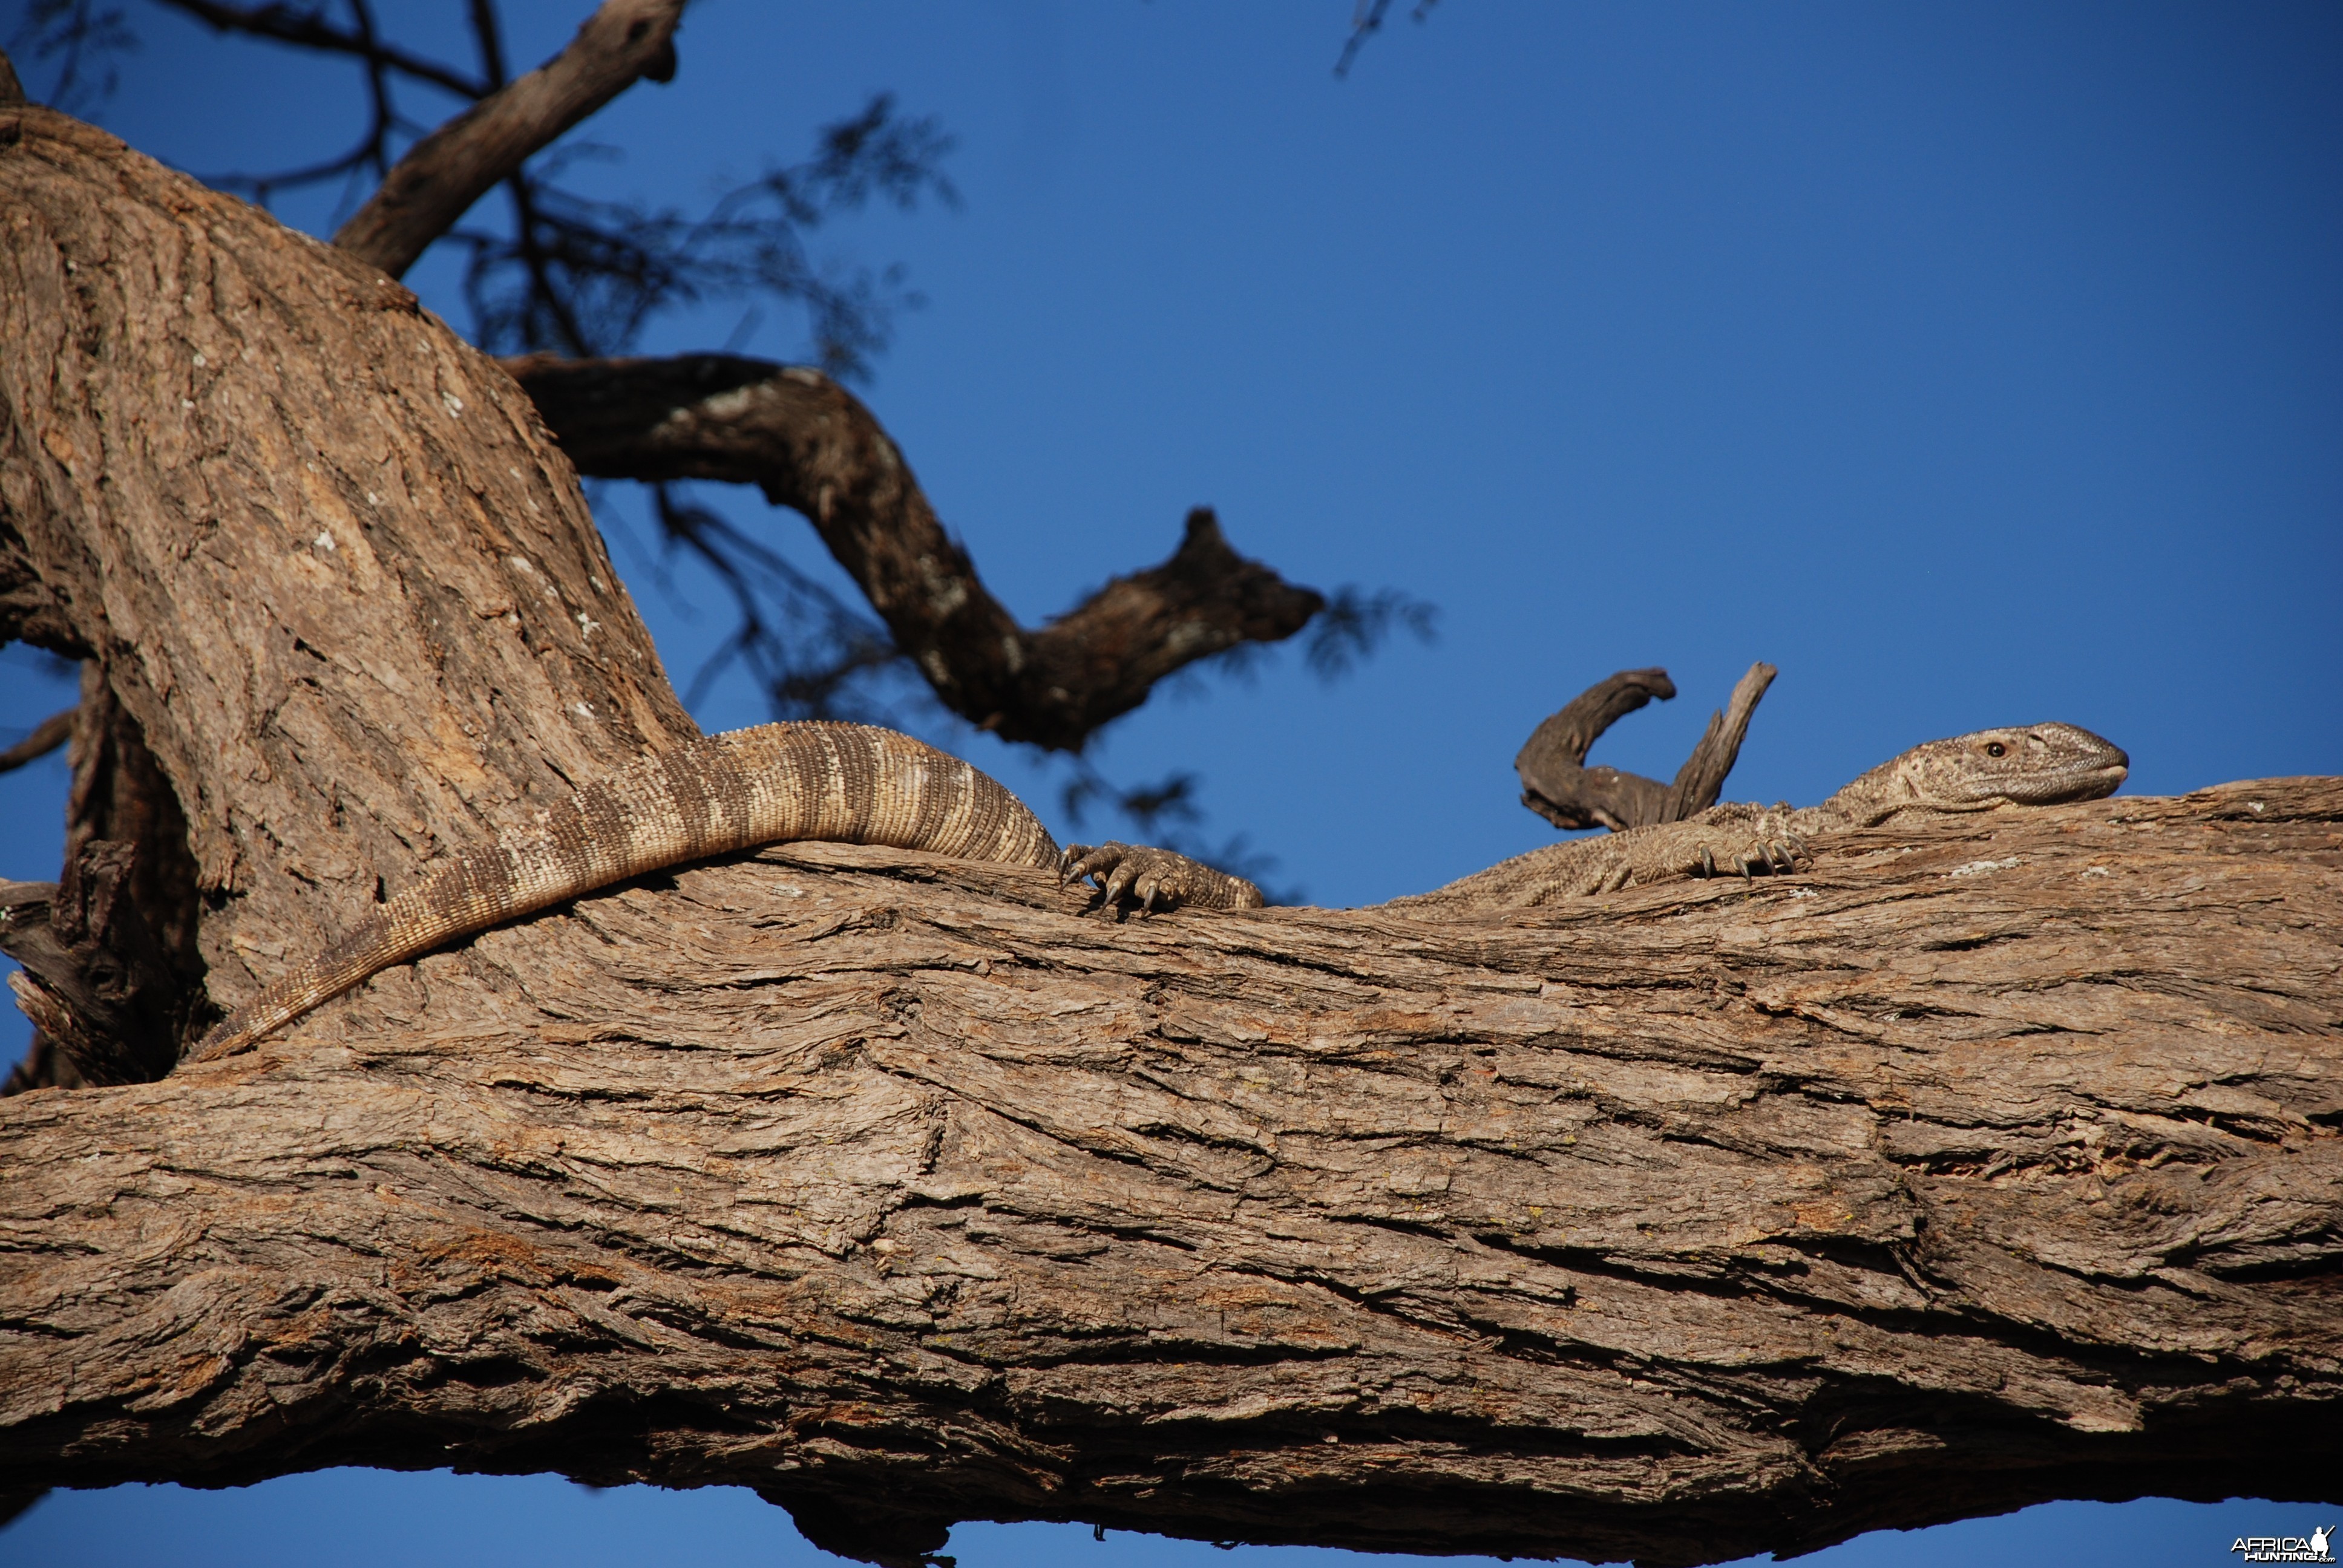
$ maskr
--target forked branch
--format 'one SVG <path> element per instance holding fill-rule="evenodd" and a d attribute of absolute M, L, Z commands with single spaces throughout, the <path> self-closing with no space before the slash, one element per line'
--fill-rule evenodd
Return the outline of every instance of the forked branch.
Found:
<path fill-rule="evenodd" d="M 1565 830 L 1602 826 L 1615 830 L 1684 819 L 1715 803 L 1735 762 L 1754 709 L 1778 671 L 1763 662 L 1754 664 L 1736 685 L 1725 709 L 1713 714 L 1705 732 L 1671 785 L 1607 767 L 1587 768 L 1584 761 L 1592 744 L 1618 719 L 1654 699 L 1673 699 L 1676 689 L 1663 668 L 1621 671 L 1591 688 L 1541 723 L 1515 758 L 1525 806 Z"/>

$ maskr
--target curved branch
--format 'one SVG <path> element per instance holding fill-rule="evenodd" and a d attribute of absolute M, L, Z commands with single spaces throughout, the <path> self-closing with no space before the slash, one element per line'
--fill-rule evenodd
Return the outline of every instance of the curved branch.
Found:
<path fill-rule="evenodd" d="M 1763 662 L 1754 664 L 1736 685 L 1726 709 L 1715 713 L 1672 785 L 1605 767 L 1585 768 L 1584 759 L 1593 743 L 1616 720 L 1654 699 L 1673 699 L 1676 689 L 1663 668 L 1621 671 L 1591 688 L 1540 724 L 1514 759 L 1525 806 L 1565 830 L 1602 826 L 1614 830 L 1683 820 L 1715 804 L 1735 763 L 1754 709 L 1778 671 Z"/>
<path fill-rule="evenodd" d="M 419 141 L 390 171 L 377 192 L 335 236 L 335 246 L 397 277 L 479 197 L 518 168 L 526 159 L 641 78 L 669 81 L 677 66 L 671 36 L 680 17 L 682 0 L 605 0 L 560 55 L 487 96 Z"/>
<path fill-rule="evenodd" d="M 770 500 L 803 513 L 946 706 L 984 729 L 1050 749 L 1077 750 L 1098 727 L 1142 703 L 1155 682 L 1186 665 L 1249 642 L 1276 641 L 1299 630 L 1325 602 L 1316 591 L 1293 586 L 1230 548 L 1209 508 L 1191 511 L 1181 548 L 1162 565 L 1113 580 L 1041 630 L 1026 630 L 985 588 L 965 549 L 947 535 L 902 455 L 863 403 L 815 370 L 723 355 L 580 361 L 540 354 L 505 361 L 582 474 L 644 480 L 698 478 L 758 485 Z"/>
<path fill-rule="evenodd" d="M 1644 777 L 1605 768 L 1585 769 L 1584 760 L 1592 744 L 1618 719 L 1654 699 L 1672 700 L 1677 692 L 1664 668 L 1621 671 L 1587 689 L 1538 726 L 1515 758 L 1515 767 L 1523 787 L 1523 803 L 1564 830 L 1603 826 L 1615 830 L 1663 821 L 1668 788 Z"/>

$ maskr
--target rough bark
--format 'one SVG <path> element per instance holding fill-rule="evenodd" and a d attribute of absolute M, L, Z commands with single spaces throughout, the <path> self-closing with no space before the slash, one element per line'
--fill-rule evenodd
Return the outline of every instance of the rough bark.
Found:
<path fill-rule="evenodd" d="M 563 51 L 545 65 L 486 96 L 416 144 L 389 172 L 377 192 L 337 230 L 334 245 L 397 278 L 484 194 L 518 169 L 523 162 L 641 78 L 669 81 L 677 69 L 672 40 L 684 0 L 605 0 Z"/>
<path fill-rule="evenodd" d="M 29 106 L 0 114 L 0 209 L 13 214 L 0 261 L 0 633 L 91 658 L 182 810 L 197 893 L 212 902 L 198 940 L 211 1003 L 231 1007 L 295 952 L 312 950 L 447 842 L 471 842 L 620 761 L 697 733 L 669 686 L 562 458 L 526 396 L 379 273 L 161 168 L 80 122 Z"/>
<path fill-rule="evenodd" d="M 2343 1345 L 2342 783 L 2317 779 L 2002 816 L 1917 843 L 1865 834 L 1784 884 L 1648 890 L 1533 929 L 1423 926 L 1371 912 L 1284 910 L 1116 924 L 1083 919 L 1047 877 L 875 850 L 803 847 L 612 893 L 390 974 L 244 1060 L 128 1089 L 21 1096 L 1 1112 L 0 1473 L 17 1484 L 237 1480 L 332 1462 L 430 1464 L 763 1488 L 843 1547 L 903 1556 L 962 1516 L 1069 1518 L 1202 1537 L 1698 1563 L 2066 1496 L 2328 1494 Z"/>
<path fill-rule="evenodd" d="M 1280 910 L 1101 922 L 1043 874 L 811 845 L 621 888 L 382 975 L 247 1055 L 126 1087 L 31 1091 L 0 1107 L 0 1494 L 143 1477 L 218 1484 L 343 1462 L 759 1486 L 828 1544 L 908 1562 L 959 1517 L 1067 1518 L 1212 1538 L 1698 1563 L 2070 1496 L 2328 1495 L 2343 1345 L 2343 782 L 2327 779 L 1989 816 L 1922 838 L 1845 835 L 1804 877 L 1636 890 L 1522 927 L 1433 926 L 1375 911 Z M 587 776 L 689 733 L 552 441 L 518 390 L 381 277 L 53 114 L 1 112 L 0 462 L 0 630 L 94 658 L 187 820 L 210 1000 L 231 1004 L 416 872 Z"/>
<path fill-rule="evenodd" d="M 115 696 L 98 664 L 83 667 L 81 702 L 63 715 L 72 741 L 73 784 L 68 797 L 64 865 L 59 882 L 37 898 L 24 891 L 33 884 L 9 883 L 8 917 L 0 920 L 0 948 L 24 965 L 8 984 L 37 1031 L 24 1060 L 0 1086 L 0 1095 L 45 1084 L 116 1083 L 151 1080 L 168 1072 L 200 1019 L 199 909 L 187 829 L 175 792 L 146 747 L 141 730 Z"/>
<path fill-rule="evenodd" d="M 569 360 L 541 354 L 502 362 L 531 397 L 582 474 L 643 480 L 698 478 L 758 485 L 770 501 L 802 512 L 949 709 L 1006 739 L 1077 750 L 1100 726 L 1143 703 L 1155 683 L 1187 665 L 1250 641 L 1274 641 L 1294 634 L 1324 606 L 1324 598 L 1231 549 L 1209 508 L 1191 511 L 1181 547 L 1163 565 L 1115 579 L 1041 630 L 1025 629 L 984 586 L 965 549 L 947 534 L 902 455 L 864 404 L 818 370 L 706 353 L 666 358 Z"/>

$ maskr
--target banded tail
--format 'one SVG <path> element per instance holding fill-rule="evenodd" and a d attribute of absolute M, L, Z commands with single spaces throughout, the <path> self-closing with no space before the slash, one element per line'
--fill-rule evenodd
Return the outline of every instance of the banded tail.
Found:
<path fill-rule="evenodd" d="M 636 761 L 550 809 L 542 822 L 434 868 L 326 952 L 280 978 L 206 1034 L 189 1059 L 203 1061 L 237 1051 L 385 968 L 413 960 L 461 938 L 617 883 L 681 863 L 789 840 L 826 840 L 926 850 L 956 858 L 1054 869 L 1058 847 L 1033 814 L 1001 783 L 958 759 L 895 731 L 829 720 L 764 725 L 704 738 L 674 751 Z"/>

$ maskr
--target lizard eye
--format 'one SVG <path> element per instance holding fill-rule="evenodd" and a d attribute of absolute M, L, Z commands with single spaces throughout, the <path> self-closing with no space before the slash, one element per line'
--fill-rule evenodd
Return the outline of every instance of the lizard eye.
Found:
<path fill-rule="evenodd" d="M 2006 754 L 2007 749 L 2004 743 L 1997 741 L 1988 742 L 1985 749 L 1987 755 L 1996 758 L 2001 758 Z"/>

